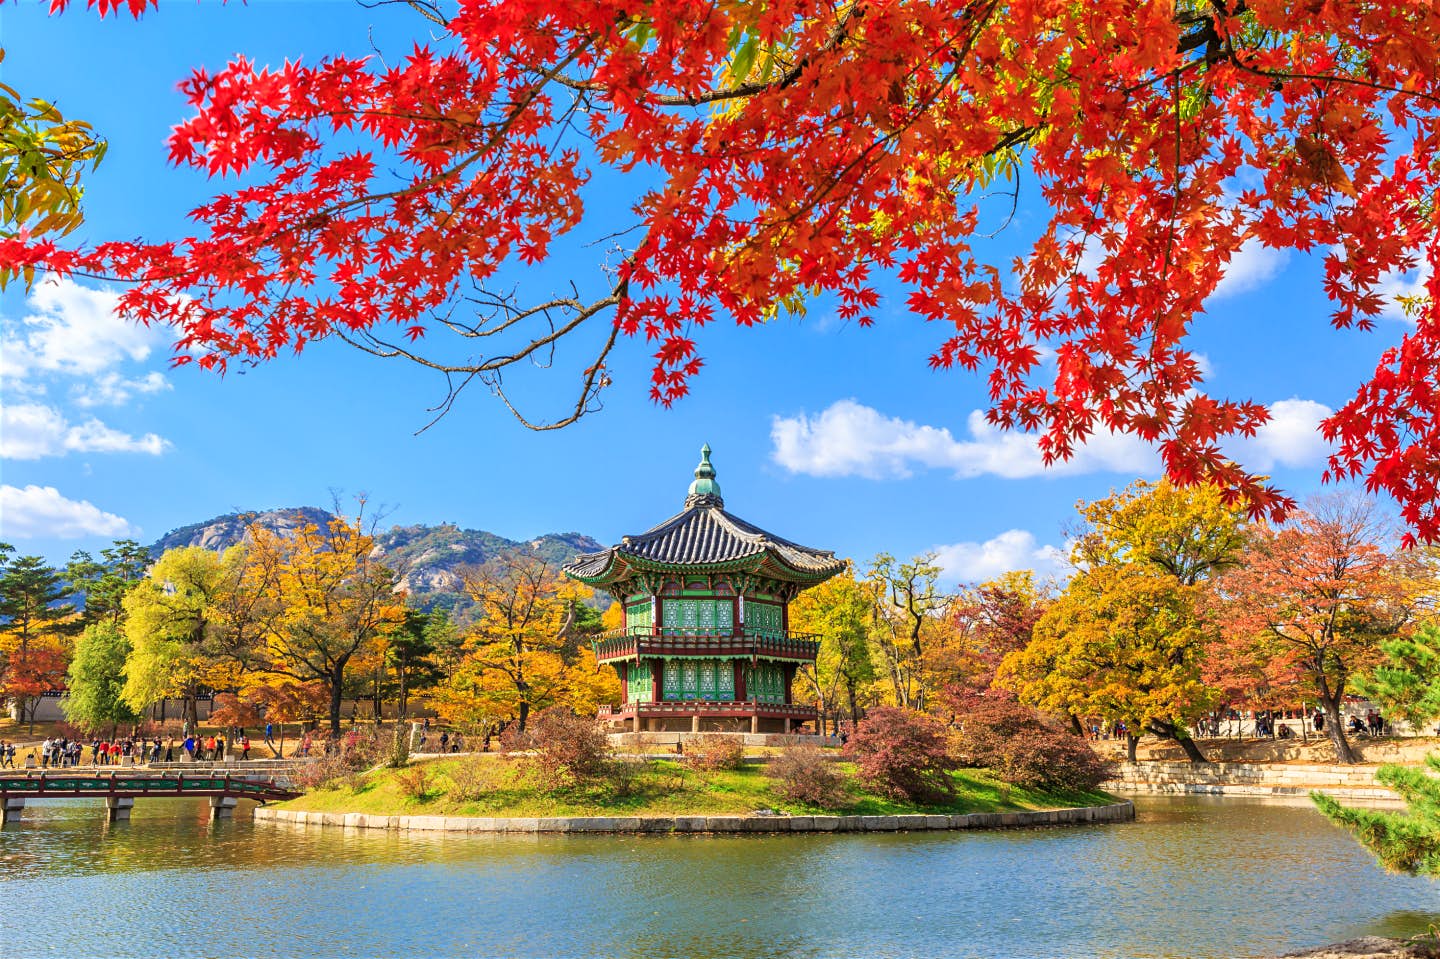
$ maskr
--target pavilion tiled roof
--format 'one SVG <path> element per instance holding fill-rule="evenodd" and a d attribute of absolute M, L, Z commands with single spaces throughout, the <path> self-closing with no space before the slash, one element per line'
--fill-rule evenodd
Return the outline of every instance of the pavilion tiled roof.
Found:
<path fill-rule="evenodd" d="M 768 532 L 726 511 L 709 459 L 710 449 L 706 446 L 684 509 L 646 532 L 624 538 L 620 544 L 609 549 L 580 556 L 562 568 L 570 576 L 584 580 L 608 579 L 612 569 L 623 576 L 624 567 L 635 565 L 651 568 L 658 566 L 714 566 L 752 559 L 757 565 L 767 559 L 778 561 L 780 569 L 793 570 L 801 580 L 817 582 L 828 578 L 844 569 L 844 563 L 829 552 L 802 546 Z"/>

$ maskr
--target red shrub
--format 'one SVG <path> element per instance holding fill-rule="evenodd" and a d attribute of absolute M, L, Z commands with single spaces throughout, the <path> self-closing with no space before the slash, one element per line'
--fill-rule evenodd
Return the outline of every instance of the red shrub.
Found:
<path fill-rule="evenodd" d="M 857 726 L 844 751 L 857 765 L 861 780 L 876 790 L 893 797 L 914 801 L 934 801 L 948 799 L 953 793 L 953 784 L 948 773 L 960 765 L 949 753 L 945 726 L 921 713 L 902 708 L 883 707 L 872 710 Z"/>
<path fill-rule="evenodd" d="M 1084 739 L 1070 731 L 1044 722 L 1033 710 L 1013 700 L 997 698 L 983 701 L 965 717 L 956 752 L 958 758 L 964 765 L 988 769 L 1004 781 L 1020 786 L 1076 790 L 1092 790 L 1111 775 L 1110 766 L 1095 753 Z"/>
<path fill-rule="evenodd" d="M 609 755 L 609 743 L 605 733 L 593 718 L 580 717 L 561 707 L 552 707 L 537 714 L 532 718 L 527 730 L 533 741 L 533 754 L 528 761 L 545 782 L 553 787 L 569 782 L 576 783 L 591 779 L 602 773 Z"/>
<path fill-rule="evenodd" d="M 824 808 L 834 808 L 844 805 L 849 798 L 843 776 L 822 748 L 811 745 L 799 745 L 785 748 L 766 768 L 767 774 L 776 780 L 776 790 L 783 798 Z"/>
<path fill-rule="evenodd" d="M 744 744 L 737 737 L 723 736 L 706 736 L 701 739 L 684 742 L 684 755 L 687 763 L 698 769 L 707 770 L 737 770 L 744 766 Z"/>

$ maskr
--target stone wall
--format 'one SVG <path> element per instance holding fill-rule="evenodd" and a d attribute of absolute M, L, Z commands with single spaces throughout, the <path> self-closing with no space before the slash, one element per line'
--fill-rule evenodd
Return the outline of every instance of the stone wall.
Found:
<path fill-rule="evenodd" d="M 1113 792 L 1268 796 L 1306 796 L 1315 788 L 1342 799 L 1395 800 L 1398 796 L 1375 781 L 1376 766 L 1344 766 L 1294 763 L 1280 764 L 1146 762 L 1116 764 L 1116 776 L 1101 787 Z"/>
<path fill-rule="evenodd" d="M 260 807 L 254 809 L 255 820 L 302 825 L 476 834 L 483 833 L 731 833 L 854 832 L 984 829 L 1126 822 L 1134 820 L 1134 805 L 1127 800 L 1103 806 L 1021 812 L 955 815 L 819 816 L 748 815 L 738 816 L 490 818 L 434 816 L 386 816 L 355 813 L 310 812 Z"/>
<path fill-rule="evenodd" d="M 692 742 L 709 738 L 723 737 L 738 740 L 748 747 L 781 747 L 790 745 L 809 744 L 824 746 L 840 746 L 839 740 L 833 737 L 781 733 L 663 732 L 611 733 L 607 736 L 613 748 L 623 751 L 641 752 L 647 749 L 663 748 L 668 752 L 674 752 L 677 744 Z"/>

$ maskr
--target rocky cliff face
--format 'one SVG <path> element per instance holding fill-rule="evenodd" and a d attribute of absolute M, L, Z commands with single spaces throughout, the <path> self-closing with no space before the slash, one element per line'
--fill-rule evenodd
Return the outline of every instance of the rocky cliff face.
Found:
<path fill-rule="evenodd" d="M 463 590 L 459 569 L 468 565 L 480 565 L 500 553 L 515 550 L 531 553 L 556 567 L 579 554 L 602 549 L 602 544 L 581 533 L 548 534 L 529 541 L 511 540 L 486 531 L 465 529 L 448 524 L 398 526 L 376 533 L 377 552 L 400 577 L 399 585 L 411 594 L 416 605 L 423 609 L 444 608 L 459 622 L 469 621 L 473 604 Z M 283 534 L 310 522 L 321 526 L 333 518 L 330 512 L 310 506 L 228 514 L 172 531 L 148 547 L 153 557 L 169 549 L 192 546 L 220 551 L 243 541 L 247 527 L 254 522 Z"/>

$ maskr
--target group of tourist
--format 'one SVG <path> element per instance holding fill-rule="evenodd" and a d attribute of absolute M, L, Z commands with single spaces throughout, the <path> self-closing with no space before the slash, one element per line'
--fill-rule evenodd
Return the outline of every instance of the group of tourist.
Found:
<path fill-rule="evenodd" d="M 241 729 L 237 738 L 228 744 L 223 734 L 201 737 L 193 734 L 186 737 L 182 744 L 183 753 L 192 761 L 222 762 L 226 757 L 227 746 L 239 754 L 238 759 L 248 760 L 251 742 Z"/>
<path fill-rule="evenodd" d="M 172 738 L 162 743 L 159 736 L 151 738 L 119 737 L 112 740 L 93 739 L 88 745 L 90 765 L 102 766 L 137 765 L 145 763 L 174 762 L 177 758 L 176 741 Z M 191 761 L 218 762 L 225 759 L 228 750 L 233 758 L 248 760 L 252 741 L 240 730 L 228 744 L 223 734 L 205 736 L 189 735 L 180 744 L 180 756 Z M 44 769 L 77 767 L 84 764 L 86 745 L 79 740 L 61 736 L 48 737 L 28 754 L 27 764 Z M 0 768 L 15 768 L 16 743 L 0 739 Z"/>

